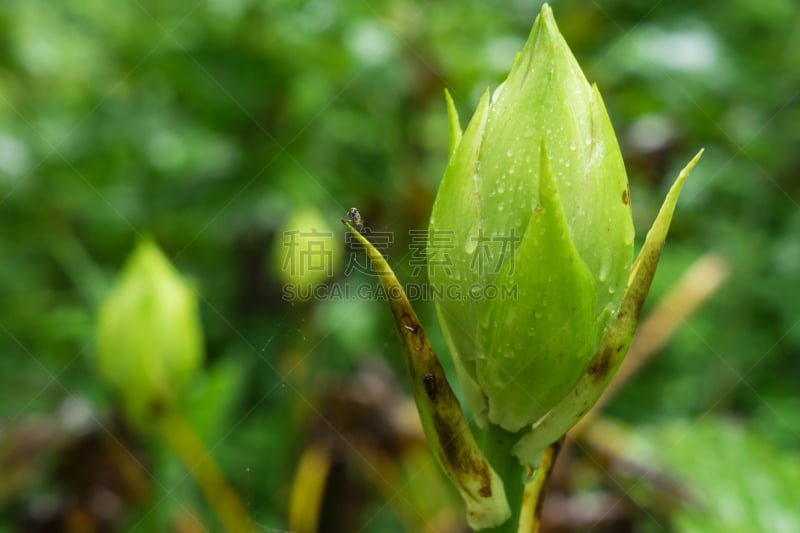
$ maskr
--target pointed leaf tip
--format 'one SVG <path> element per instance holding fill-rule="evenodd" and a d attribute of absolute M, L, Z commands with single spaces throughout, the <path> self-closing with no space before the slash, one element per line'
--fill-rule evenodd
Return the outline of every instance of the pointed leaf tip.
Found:
<path fill-rule="evenodd" d="M 684 183 L 705 150 L 701 149 L 681 171 L 669 191 L 646 237 L 645 242 L 632 268 L 629 279 L 629 290 L 634 289 L 638 279 L 640 284 L 646 282 L 642 298 L 646 296 L 666 239 L 673 215 Z M 639 273 L 644 263 L 649 263 L 645 270 L 652 270 L 649 274 L 649 280 L 646 273 Z"/>
<path fill-rule="evenodd" d="M 463 133 L 460 125 L 460 121 L 458 113 L 451 95 L 449 91 L 445 88 L 445 96 L 448 114 L 449 132 L 449 152 L 451 156 L 455 151 L 462 137 Z"/>

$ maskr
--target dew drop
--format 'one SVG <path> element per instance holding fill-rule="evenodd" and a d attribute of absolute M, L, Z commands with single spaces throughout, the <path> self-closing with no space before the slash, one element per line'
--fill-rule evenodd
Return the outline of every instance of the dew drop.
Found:
<path fill-rule="evenodd" d="M 626 232 L 623 238 L 623 241 L 626 246 L 629 246 L 633 244 L 634 237 L 634 233 L 633 231 L 630 231 Z"/>
<path fill-rule="evenodd" d="M 607 255 L 603 257 L 603 258 L 598 275 L 598 280 L 603 284 L 608 278 L 610 267 L 610 257 Z"/>
<path fill-rule="evenodd" d="M 507 313 L 505 319 L 505 324 L 508 325 L 513 325 L 514 322 L 517 316 L 513 313 Z"/>

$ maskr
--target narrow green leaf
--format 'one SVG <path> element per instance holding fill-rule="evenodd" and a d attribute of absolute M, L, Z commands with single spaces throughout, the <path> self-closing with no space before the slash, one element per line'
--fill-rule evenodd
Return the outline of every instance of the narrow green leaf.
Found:
<path fill-rule="evenodd" d="M 490 300 L 484 303 L 484 313 L 479 322 L 478 338 L 482 349 L 501 356 L 490 357 L 479 353 L 475 355 L 477 381 L 485 395 L 490 399 L 488 417 L 490 422 L 514 433 L 527 429 L 569 393 L 584 373 L 593 355 L 599 336 L 594 331 L 596 300 L 595 284 L 589 271 L 568 235 L 569 229 L 551 164 L 548 146 L 543 138 L 540 142 L 538 203 L 534 208 L 517 248 L 514 263 L 507 262 L 492 284 L 496 287 L 514 288 L 517 292 L 514 298 Z M 508 327 L 509 320 L 527 327 L 514 329 Z M 560 301 L 566 304 L 545 306 L 542 301 Z"/>
<path fill-rule="evenodd" d="M 364 247 L 387 294 L 405 356 L 405 360 L 411 381 L 413 394 L 426 436 L 440 464 L 454 484 L 466 503 L 468 524 L 475 529 L 482 529 L 503 524 L 511 515 L 503 483 L 477 446 L 468 423 L 454 394 L 448 383 L 441 365 L 412 307 L 395 275 L 380 252 L 346 220 L 341 221 Z"/>

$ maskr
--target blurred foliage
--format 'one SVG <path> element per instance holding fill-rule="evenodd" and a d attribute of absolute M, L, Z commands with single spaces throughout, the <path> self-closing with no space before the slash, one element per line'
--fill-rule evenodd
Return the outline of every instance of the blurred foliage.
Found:
<path fill-rule="evenodd" d="M 800 457 L 783 453 L 754 432 L 749 433 L 734 424 L 703 420 L 698 423 L 683 421 L 677 421 L 643 432 L 643 439 L 649 443 L 649 462 L 664 465 L 672 476 L 686 480 L 690 496 L 695 503 L 675 516 L 676 531 L 688 533 L 769 531 L 787 533 L 800 530 L 800 511 L 796 504 L 796 488 L 800 483 Z M 741 465 L 737 469 L 730 465 Z"/>
<path fill-rule="evenodd" d="M 254 520 L 265 531 L 284 529 L 295 464 L 310 442 L 352 435 L 331 475 L 342 483 L 335 492 L 355 503 L 347 517 L 328 501 L 320 518 L 339 530 L 390 531 L 404 527 L 389 503 L 403 502 L 404 481 L 376 496 L 369 486 L 369 465 L 351 466 L 380 413 L 355 418 L 325 402 L 331 389 L 347 387 L 357 370 L 375 359 L 386 360 L 403 382 L 398 343 L 385 305 L 369 299 L 283 300 L 286 232 L 313 228 L 286 228 L 293 217 L 326 221 L 333 229 L 353 204 L 376 232 L 395 232 L 386 250 L 402 281 L 424 281 L 409 230 L 424 230 L 446 158 L 447 130 L 443 91 L 448 86 L 463 117 L 471 113 L 482 90 L 499 82 L 527 34 L 540 2 L 306 2 L 235 0 L 132 2 L 5 0 L 0 7 L 0 427 L 0 531 L 199 530 L 218 527 L 182 463 L 158 440 L 135 436 L 119 422 L 114 396 L 90 372 L 97 307 L 138 238 L 151 235 L 178 269 L 199 287 L 208 362 L 185 399 L 185 415 L 216 458 Z M 712 249 L 728 258 L 734 272 L 724 289 L 680 330 L 662 354 L 620 393 L 608 410 L 631 424 L 671 424 L 684 419 L 694 445 L 679 462 L 700 480 L 697 490 L 726 495 L 726 504 L 752 514 L 749 530 L 778 531 L 759 519 L 763 505 L 785 503 L 786 484 L 758 459 L 766 453 L 748 431 L 794 462 L 800 449 L 800 397 L 796 394 L 800 346 L 800 151 L 800 16 L 791 0 L 712 2 L 553 1 L 556 20 L 591 81 L 598 83 L 621 141 L 629 172 L 636 228 L 648 228 L 668 184 L 699 146 L 707 150 L 683 194 L 650 302 L 655 302 L 698 255 Z M 722 415 L 742 420 L 736 435 L 727 439 L 693 428 L 691 420 Z M 373 282 L 367 272 L 343 273 L 354 257 L 341 257 L 325 287 Z M 727 525 L 701 515 L 675 520 L 682 531 L 727 531 Z M 430 303 L 419 301 L 417 311 L 441 354 L 445 353 Z M 364 445 L 393 457 L 404 454 L 403 447 L 378 441 Z M 725 469 L 736 470 L 740 490 L 729 490 Z M 767 501 L 748 497 L 766 486 L 777 495 Z M 344 251 L 343 229 L 334 232 Z"/>

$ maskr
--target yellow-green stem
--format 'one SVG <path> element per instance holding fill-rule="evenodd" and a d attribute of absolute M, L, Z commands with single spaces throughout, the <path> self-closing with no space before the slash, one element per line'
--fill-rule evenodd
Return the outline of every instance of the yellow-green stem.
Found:
<path fill-rule="evenodd" d="M 564 441 L 564 436 L 556 442 L 550 445 L 544 452 L 538 469 L 533 479 L 526 484 L 523 496 L 518 533 L 538 533 L 541 520 L 542 511 L 547 488 L 555 463 Z"/>
<path fill-rule="evenodd" d="M 248 533 L 253 531 L 253 526 L 248 514 L 238 497 L 228 483 L 219 467 L 199 437 L 188 423 L 179 414 L 173 413 L 165 416 L 160 426 L 161 433 L 168 444 L 181 459 L 203 493 L 208 503 L 218 517 L 225 530 L 231 533 Z"/>

